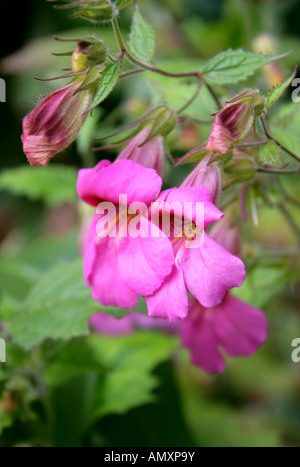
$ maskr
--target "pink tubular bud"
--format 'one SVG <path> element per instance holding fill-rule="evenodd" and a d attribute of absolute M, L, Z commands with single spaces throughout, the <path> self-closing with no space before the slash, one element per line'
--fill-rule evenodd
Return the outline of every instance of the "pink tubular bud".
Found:
<path fill-rule="evenodd" d="M 147 142 L 146 142 L 150 135 L 152 130 L 152 125 L 147 125 L 130 141 L 117 158 L 117 160 L 125 159 L 133 161 L 147 168 L 155 169 L 160 176 L 163 177 L 165 170 L 165 154 L 163 137 L 159 135 L 152 138 Z"/>
<path fill-rule="evenodd" d="M 232 149 L 246 139 L 252 128 L 254 127 L 257 116 L 261 115 L 264 109 L 264 98 L 260 95 L 258 91 L 246 90 L 227 103 L 228 105 L 222 110 L 216 114 L 214 122 L 206 147 L 206 150 L 217 153 L 225 153 Z"/>
<path fill-rule="evenodd" d="M 218 204 L 222 190 L 222 181 L 220 168 L 217 162 L 210 163 L 211 155 L 209 154 L 202 159 L 202 160 L 190 174 L 186 178 L 181 185 L 181 187 L 191 187 L 197 185 L 201 185 L 205 187 L 211 193 L 214 204 Z"/>
<path fill-rule="evenodd" d="M 93 95 L 93 91 L 89 90 L 76 93 L 76 92 L 82 82 L 77 80 L 66 86 L 56 91 L 47 97 L 29 114 L 23 119 L 23 133 L 22 135 L 23 149 L 31 166 L 46 166 L 52 157 L 66 148 L 75 140 L 88 115 L 88 109 L 92 102 Z"/>

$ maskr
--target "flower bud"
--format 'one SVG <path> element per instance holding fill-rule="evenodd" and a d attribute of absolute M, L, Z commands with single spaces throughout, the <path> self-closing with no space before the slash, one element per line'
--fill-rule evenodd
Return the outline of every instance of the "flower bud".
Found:
<path fill-rule="evenodd" d="M 224 166 L 226 178 L 230 184 L 241 183 L 249 181 L 253 179 L 255 175 L 256 171 L 255 163 L 253 159 L 249 156 L 241 151 L 238 150 L 234 150 L 234 155 Z"/>
<path fill-rule="evenodd" d="M 93 39 L 87 40 L 84 39 L 78 43 L 72 55 L 72 72 L 78 72 L 85 71 L 88 67 L 92 67 L 104 63 L 106 56 L 106 49 L 102 46 L 102 42 Z"/>
<path fill-rule="evenodd" d="M 214 122 L 206 147 L 206 149 L 212 152 L 225 153 L 232 149 L 246 139 L 251 130 L 254 126 L 257 118 L 263 112 L 265 99 L 256 91 L 249 89 L 240 94 L 226 104 L 229 104 L 222 110 L 216 114 Z"/>
<path fill-rule="evenodd" d="M 111 4 L 109 0 L 99 0 L 97 3 L 93 2 L 89 2 L 87 1 L 82 3 L 74 12 L 71 16 L 72 18 L 79 17 L 90 21 L 96 23 L 101 23 L 109 21 L 112 19 L 114 12 L 114 8 L 112 4 Z"/>
<path fill-rule="evenodd" d="M 220 198 L 221 193 L 222 189 L 222 182 L 221 171 L 217 162 L 210 163 L 211 155 L 206 155 L 202 160 L 190 174 L 186 178 L 181 185 L 181 187 L 191 187 L 197 185 L 202 185 L 211 193 L 214 204 L 217 204 Z"/>
<path fill-rule="evenodd" d="M 72 12 L 74 13 L 68 17 L 74 18 L 79 17 L 90 21 L 96 23 L 102 23 L 108 21 L 110 21 L 115 13 L 115 7 L 111 0 L 82 0 L 77 2 L 73 0 L 62 0 L 67 4 L 60 6 L 56 6 L 56 8 L 63 9 L 77 8 Z M 55 1 L 53 0 L 47 0 L 50 1 Z"/>
<path fill-rule="evenodd" d="M 91 89 L 81 92 L 76 92 L 82 84 L 82 79 L 77 80 L 56 91 L 47 97 L 29 114 L 23 119 L 23 130 L 22 139 L 24 152 L 32 166 L 40 165 L 45 167 L 52 157 L 66 148 L 74 141 L 77 136 L 87 117 L 87 112 L 92 102 L 94 91 Z"/>
<path fill-rule="evenodd" d="M 162 136 L 158 135 L 147 141 L 152 130 L 152 126 L 148 124 L 130 141 L 117 158 L 117 160 L 126 159 L 131 160 L 147 168 L 154 168 L 160 176 L 163 177 L 165 170 L 165 158 L 164 141 Z"/>

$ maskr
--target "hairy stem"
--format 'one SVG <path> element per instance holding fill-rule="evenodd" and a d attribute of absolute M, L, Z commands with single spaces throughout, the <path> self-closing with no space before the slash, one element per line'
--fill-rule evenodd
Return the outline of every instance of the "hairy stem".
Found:
<path fill-rule="evenodd" d="M 177 110 L 177 113 L 180 113 L 187 109 L 194 101 L 197 97 L 201 89 L 202 83 L 202 81 L 201 76 L 198 76 L 198 81 L 197 86 L 195 91 L 191 97 L 181 108 Z"/>
<path fill-rule="evenodd" d="M 139 59 L 132 54 L 127 48 L 123 39 L 116 17 L 113 17 L 112 24 L 116 39 L 118 43 L 121 52 L 126 56 L 129 61 L 139 67 L 138 69 L 127 72 L 122 74 L 121 77 L 125 77 L 131 74 L 138 73 L 144 70 L 153 72 L 167 77 L 174 78 L 196 78 L 198 81 L 198 85 L 197 90 L 194 95 L 180 110 L 181 111 L 186 109 L 192 102 L 197 96 L 200 89 L 200 81 L 202 81 L 202 76 L 201 72 L 197 71 L 187 72 L 179 72 L 177 73 L 164 70 L 157 67 L 153 64 L 144 62 Z M 213 98 L 219 108 L 222 107 L 218 97 L 215 92 L 208 83 L 205 83 L 206 86 Z"/>

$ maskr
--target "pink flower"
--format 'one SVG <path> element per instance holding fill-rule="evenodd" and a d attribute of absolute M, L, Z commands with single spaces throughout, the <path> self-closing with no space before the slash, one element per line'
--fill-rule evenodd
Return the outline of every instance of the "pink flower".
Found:
<path fill-rule="evenodd" d="M 214 205 L 210 194 L 204 187 L 198 185 L 193 187 L 165 190 L 158 198 L 158 207 L 159 213 L 163 205 L 162 217 L 167 214 L 171 215 L 174 227 L 170 237 L 173 245 L 175 261 L 172 271 L 160 287 L 152 296 L 146 297 L 149 315 L 154 317 L 167 318 L 171 321 L 185 318 L 188 313 L 188 296 L 187 289 L 203 306 L 208 307 L 219 305 L 222 301 L 226 292 L 231 288 L 241 286 L 245 277 L 245 267 L 240 259 L 232 255 L 203 231 L 212 223 L 219 220 L 223 215 Z M 182 235 L 178 235 L 178 224 L 180 232 L 183 221 L 183 211 L 185 216 L 184 223 L 188 227 L 188 221 L 192 231 L 186 228 Z M 156 209 L 151 209 L 152 219 L 159 214 Z M 190 203 L 189 211 L 182 209 L 186 201 Z M 203 209 L 200 217 L 197 216 L 199 202 Z M 203 221 L 199 226 L 199 219 Z"/>
<path fill-rule="evenodd" d="M 260 96 L 258 91 L 254 91 L 250 89 L 238 95 L 226 104 L 229 104 L 222 110 L 216 114 L 214 122 L 206 147 L 208 151 L 219 153 L 225 153 L 232 149 L 246 139 L 251 130 L 254 126 L 256 117 L 260 115 L 264 108 L 264 98 Z"/>
<path fill-rule="evenodd" d="M 23 149 L 32 167 L 37 165 L 46 166 L 52 157 L 66 148 L 75 140 L 88 115 L 87 111 L 92 102 L 93 92 L 89 90 L 77 93 L 76 92 L 81 82 L 75 81 L 53 93 L 46 98 L 29 114 L 23 119 L 23 133 L 22 137 Z"/>
<path fill-rule="evenodd" d="M 191 363 L 202 368 L 208 373 L 223 372 L 225 368 L 225 361 L 219 348 L 223 348 L 228 355 L 233 357 L 246 356 L 252 355 L 260 345 L 266 341 L 268 329 L 268 323 L 263 313 L 249 305 L 228 294 L 220 305 L 212 308 L 204 308 L 195 300 L 190 302 L 190 308 L 188 316 L 182 321 L 180 326 L 183 346 L 191 352 Z"/>
<path fill-rule="evenodd" d="M 145 167 L 155 169 L 160 176 L 163 177 L 165 170 L 165 154 L 163 137 L 159 135 L 152 138 L 147 142 L 146 142 L 150 135 L 152 130 L 152 125 L 147 125 L 130 141 L 117 158 L 117 160 L 127 159 L 135 162 Z"/>
<path fill-rule="evenodd" d="M 162 180 L 154 170 L 146 168 L 129 160 L 120 160 L 112 164 L 108 161 L 102 161 L 93 169 L 82 169 L 79 173 L 77 187 L 79 196 L 88 204 L 95 206 L 104 201 L 111 203 L 107 206 L 108 214 L 96 212 L 87 237 L 84 259 L 84 274 L 87 285 L 92 287 L 93 298 L 104 305 L 117 306 L 124 308 L 133 308 L 137 303 L 139 295 L 145 296 L 150 295 L 161 286 L 164 279 L 171 271 L 175 259 L 170 240 L 160 232 L 158 227 L 151 224 L 148 218 L 148 211 L 138 217 L 141 231 L 146 234 L 136 237 L 128 234 L 128 223 L 137 219 L 136 215 L 131 213 L 128 217 L 128 208 L 132 203 L 139 202 L 147 206 L 156 199 L 162 184 Z M 103 222 L 104 216 L 108 226 L 116 226 L 116 232 L 114 236 L 107 235 L 103 237 L 99 231 L 99 221 Z M 120 194 L 124 204 L 120 205 Z M 149 231 L 156 235 L 150 236 Z"/>
<path fill-rule="evenodd" d="M 219 163 L 211 162 L 211 155 L 208 153 L 190 174 L 186 178 L 180 186 L 181 187 L 189 187 L 197 185 L 202 185 L 211 193 L 214 204 L 218 204 L 222 190 L 222 180 L 220 168 L 218 164 Z"/>

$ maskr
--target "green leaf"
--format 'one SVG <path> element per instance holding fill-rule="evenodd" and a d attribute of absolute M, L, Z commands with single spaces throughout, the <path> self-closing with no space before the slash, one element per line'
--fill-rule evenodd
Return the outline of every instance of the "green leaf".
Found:
<path fill-rule="evenodd" d="M 14 341 L 25 349 L 29 349 L 39 344 L 44 340 L 48 338 L 55 339 L 68 339 L 75 336 L 85 335 L 89 334 L 88 320 L 91 315 L 98 311 L 103 311 L 118 317 L 128 313 L 117 308 L 107 308 L 102 306 L 91 298 L 91 291 L 84 284 L 82 269 L 82 259 L 67 264 L 65 263 L 58 263 L 52 268 L 36 283 L 23 303 L 23 309 L 12 322 L 8 328 L 10 333 L 13 337 Z"/>
<path fill-rule="evenodd" d="M 71 167 L 63 166 L 35 167 L 23 166 L 17 168 L 4 170 L 0 176 L 0 188 L 16 195 L 21 195 L 26 196 L 33 200 L 43 200 L 48 206 L 56 206 L 64 202 L 77 200 L 76 186 L 77 176 L 77 171 Z"/>
<path fill-rule="evenodd" d="M 103 370 L 102 362 L 96 357 L 93 349 L 89 346 L 86 338 L 76 338 L 56 347 L 55 352 L 52 352 L 50 360 L 45 368 L 44 375 L 48 383 L 52 386 L 56 386 L 61 384 L 76 376 L 83 375 L 92 372 L 98 372 Z"/>
<path fill-rule="evenodd" d="M 31 288 L 37 279 L 38 275 L 35 269 L 29 265 L 23 263 L 16 258 L 14 258 L 7 256 L 1 255 L 0 260 L 0 292 L 5 294 L 13 299 L 13 300 L 18 301 L 24 300 L 28 293 Z"/>
<path fill-rule="evenodd" d="M 177 338 L 172 337 L 158 332 L 150 332 L 140 331 L 133 335 L 121 337 L 117 339 L 104 336 L 93 336 L 88 338 L 89 342 L 102 365 L 108 369 L 105 379 L 101 383 L 98 393 L 95 399 L 94 409 L 92 415 L 93 419 L 111 413 L 124 413 L 130 409 L 137 406 L 154 400 L 153 391 L 158 383 L 157 378 L 151 374 L 152 370 L 160 363 L 166 360 L 177 347 Z"/>
<path fill-rule="evenodd" d="M 274 296 L 278 295 L 285 288 L 287 281 L 287 274 L 282 265 L 278 266 L 266 266 L 262 265 L 254 268 L 247 273 L 247 279 L 241 287 L 237 288 L 232 291 L 233 295 L 255 307 L 263 309 Z"/>
<path fill-rule="evenodd" d="M 56 347 L 43 373 L 47 383 L 54 387 L 58 387 L 58 395 L 65 393 L 69 398 L 71 390 L 79 383 L 81 387 L 80 398 L 80 404 L 76 401 L 72 401 L 69 409 L 73 412 L 84 410 L 84 430 L 97 419 L 111 413 L 122 414 L 135 407 L 153 401 L 155 397 L 153 391 L 158 385 L 158 379 L 152 373 L 153 369 L 162 362 L 168 360 L 178 345 L 178 341 L 176 337 L 153 331 L 140 331 L 131 335 L 112 337 L 101 335 L 96 335 L 75 339 Z M 63 389 L 63 393 L 59 392 L 59 388 Z"/>
<path fill-rule="evenodd" d="M 117 0 L 116 2 L 116 6 L 117 6 L 119 10 L 127 6 L 134 1 L 132 0 Z"/>
<path fill-rule="evenodd" d="M 109 63 L 104 70 L 98 84 L 98 88 L 95 95 L 94 99 L 90 107 L 90 111 L 94 107 L 98 105 L 107 98 L 109 94 L 110 94 L 117 83 L 121 66 L 121 61 L 114 63 Z"/>
<path fill-rule="evenodd" d="M 265 165 L 274 167 L 281 168 L 285 165 L 284 164 L 281 158 L 281 150 L 278 146 L 274 141 L 270 140 L 263 146 L 259 149 L 259 157 Z"/>
<path fill-rule="evenodd" d="M 263 66 L 286 56 L 286 54 L 270 56 L 266 56 L 250 52 L 246 52 L 241 49 L 234 50 L 230 49 L 220 53 L 207 62 L 205 66 L 203 67 L 202 72 L 206 81 L 217 84 L 233 84 L 246 79 L 254 74 L 254 72 Z"/>
<path fill-rule="evenodd" d="M 298 135 L 291 131 L 278 127 L 272 127 L 272 136 L 276 138 L 281 144 L 291 151 L 297 154 L 300 154 L 300 138 Z"/>
<path fill-rule="evenodd" d="M 146 22 L 141 15 L 138 6 L 135 9 L 131 31 L 129 44 L 129 48 L 136 57 L 146 62 L 150 62 L 153 56 L 155 49 L 155 32 L 151 25 Z"/>
<path fill-rule="evenodd" d="M 295 77 L 297 73 L 297 66 L 292 75 L 292 76 L 282 83 L 276 86 L 267 94 L 266 99 L 266 108 L 268 109 L 279 100 L 279 98 L 283 95 L 286 90 L 291 84 Z"/>

